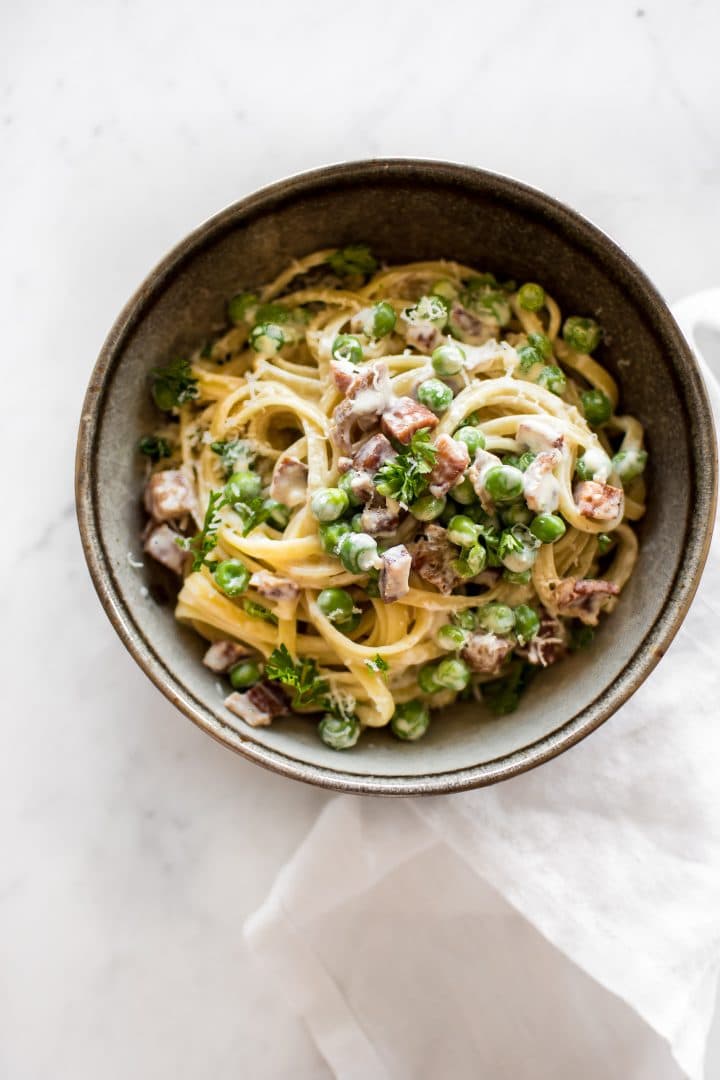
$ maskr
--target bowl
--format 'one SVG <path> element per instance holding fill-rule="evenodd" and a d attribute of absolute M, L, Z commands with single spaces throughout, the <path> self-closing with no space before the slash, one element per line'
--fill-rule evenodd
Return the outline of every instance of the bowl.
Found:
<path fill-rule="evenodd" d="M 372 160 L 327 167 L 284 180 L 230 206 L 189 235 L 152 271 L 117 319 L 97 359 L 83 407 L 77 450 L 76 485 L 78 518 L 87 561 L 99 597 L 124 644 L 157 687 L 194 722 L 226 746 L 286 776 L 346 792 L 397 795 L 447 793 L 496 782 L 537 765 L 571 747 L 605 721 L 647 678 L 680 626 L 695 591 L 709 546 L 716 493 L 715 445 L 710 406 L 695 360 L 662 298 L 640 269 L 600 230 L 556 200 L 512 179 L 457 164 L 409 160 Z M 565 310 L 596 315 L 608 332 L 602 360 L 620 381 L 623 406 L 645 424 L 650 455 L 648 512 L 640 527 L 641 557 L 615 611 L 602 624 L 591 649 L 573 655 L 535 681 L 515 714 L 490 720 L 477 704 L 459 705 L 440 714 L 420 743 L 400 743 L 384 731 L 368 730 L 354 749 L 338 753 L 322 744 L 308 720 L 293 717 L 267 728 L 251 729 L 225 711 L 216 678 L 200 663 L 205 643 L 173 619 L 173 598 L 148 567 L 133 566 L 140 548 L 142 466 L 134 449 L 138 438 L 154 424 L 146 377 L 150 368 L 197 346 L 223 325 L 226 299 L 241 289 L 270 279 L 295 256 L 354 242 L 367 242 L 382 259 L 392 262 L 447 257 L 520 280 L 540 280 Z"/>

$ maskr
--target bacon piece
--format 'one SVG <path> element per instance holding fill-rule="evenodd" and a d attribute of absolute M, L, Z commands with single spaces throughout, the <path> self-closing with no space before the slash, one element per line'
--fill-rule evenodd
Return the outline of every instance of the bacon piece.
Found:
<path fill-rule="evenodd" d="M 222 674 L 227 672 L 242 658 L 250 655 L 250 649 L 246 646 L 232 640 L 220 640 L 213 643 L 208 649 L 203 658 L 203 664 L 216 674 Z"/>
<path fill-rule="evenodd" d="M 564 445 L 564 435 L 558 431 L 551 422 L 541 419 L 532 419 L 521 422 L 517 427 L 516 438 L 521 445 L 536 453 L 554 449 L 561 450 Z"/>
<path fill-rule="evenodd" d="M 183 469 L 160 471 L 152 474 L 147 483 L 144 495 L 145 508 L 154 520 L 158 522 L 174 520 L 193 512 L 195 508 L 195 497 L 190 479 Z"/>
<path fill-rule="evenodd" d="M 386 550 L 381 556 L 382 565 L 380 569 L 378 585 L 380 595 L 385 603 L 395 602 L 405 596 L 409 590 L 409 574 L 412 564 L 412 558 L 406 546 L 401 544 Z"/>
<path fill-rule="evenodd" d="M 246 692 L 233 692 L 224 701 L 225 706 L 251 726 L 256 727 L 269 725 L 275 717 L 286 714 L 290 711 L 285 698 L 281 691 L 274 686 L 267 683 L 258 683 Z"/>
<path fill-rule="evenodd" d="M 277 601 L 295 601 L 299 597 L 300 589 L 298 585 L 289 579 L 277 575 L 265 570 L 260 570 L 252 574 L 249 582 L 250 586 L 257 590 L 263 597 Z"/>
<path fill-rule="evenodd" d="M 532 664 L 546 667 L 561 659 L 567 651 L 567 632 L 561 621 L 547 611 L 543 609 L 538 634 L 524 645 L 516 648 L 517 654 Z"/>
<path fill-rule="evenodd" d="M 376 419 L 388 408 L 393 399 L 393 395 L 387 365 L 381 362 L 364 365 L 362 371 L 354 372 L 352 378 L 347 384 L 345 399 L 334 410 L 330 427 L 330 434 L 336 446 L 346 455 L 350 455 L 352 447 L 352 430 L 355 424 L 365 431 L 374 424 Z"/>
<path fill-rule="evenodd" d="M 430 523 L 425 529 L 425 537 L 412 544 L 412 566 L 416 573 L 446 595 L 451 593 L 453 588 L 463 580 L 451 565 L 457 553 L 447 539 L 446 529 Z"/>
<path fill-rule="evenodd" d="M 440 330 L 430 322 L 409 322 L 405 331 L 405 337 L 407 344 L 412 346 L 422 353 L 429 354 L 442 342 L 443 336 Z"/>
<path fill-rule="evenodd" d="M 381 433 L 377 433 L 369 438 L 355 453 L 352 460 L 352 464 L 355 469 L 374 473 L 388 460 L 397 456 L 391 444 L 385 435 Z"/>
<path fill-rule="evenodd" d="M 601 482 L 586 480 L 576 485 L 573 494 L 580 514 L 592 520 L 601 521 L 612 521 L 621 515 L 624 503 L 624 494 L 623 490 Z"/>
<path fill-rule="evenodd" d="M 470 462 L 469 452 L 465 443 L 458 441 L 444 433 L 439 435 L 435 443 L 435 449 L 437 453 L 436 461 L 429 478 L 429 490 L 432 495 L 439 498 L 445 496 L 461 477 Z"/>
<path fill-rule="evenodd" d="M 513 648 L 513 642 L 492 633 L 480 631 L 474 631 L 468 638 L 460 654 L 472 671 L 487 675 L 494 675 L 499 672 L 506 658 Z"/>
<path fill-rule="evenodd" d="M 329 366 L 332 379 L 335 385 L 340 392 L 345 395 L 357 377 L 357 373 L 350 360 L 338 360 L 332 359 Z"/>
<path fill-rule="evenodd" d="M 189 559 L 189 553 L 183 550 L 176 542 L 181 536 L 165 523 L 151 530 L 144 541 L 144 551 L 149 554 L 152 558 L 178 575 L 182 575 Z"/>
<path fill-rule="evenodd" d="M 524 497 L 528 507 L 536 513 L 552 513 L 559 506 L 560 492 L 560 482 L 552 472 L 562 460 L 562 456 L 558 450 L 553 449 L 539 452 L 524 473 Z"/>
<path fill-rule="evenodd" d="M 450 315 L 450 324 L 454 334 L 464 342 L 475 345 L 482 345 L 496 335 L 499 329 L 498 321 L 491 319 L 483 319 L 470 311 L 457 301 L 452 304 Z"/>
<path fill-rule="evenodd" d="M 554 594 L 554 600 L 558 613 L 570 617 L 577 617 L 586 625 L 597 625 L 600 611 L 608 598 L 619 594 L 619 589 L 617 585 L 606 580 L 566 578 L 561 580 L 556 587 Z"/>
<path fill-rule="evenodd" d="M 372 536 L 392 536 L 399 524 L 399 513 L 384 506 L 368 506 L 363 511 L 361 517 L 361 530 Z"/>
<path fill-rule="evenodd" d="M 434 428 L 438 423 L 438 417 L 423 405 L 408 397 L 400 397 L 382 416 L 382 427 L 385 434 L 394 438 L 404 444 L 408 444 L 412 436 L 416 431 L 426 428 Z"/>
<path fill-rule="evenodd" d="M 306 501 L 308 465 L 293 455 L 284 454 L 278 459 L 274 468 L 269 491 L 270 496 L 290 508 L 302 505 Z"/>

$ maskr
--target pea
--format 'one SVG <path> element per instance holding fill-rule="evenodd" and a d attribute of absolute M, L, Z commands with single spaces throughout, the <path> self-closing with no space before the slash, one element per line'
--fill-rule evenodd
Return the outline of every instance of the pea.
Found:
<path fill-rule="evenodd" d="M 520 347 L 517 351 L 520 362 L 520 368 L 523 373 L 529 372 L 532 367 L 538 364 L 542 364 L 544 359 L 539 350 L 530 345 L 525 345 Z"/>
<path fill-rule="evenodd" d="M 465 477 L 455 485 L 451 490 L 452 498 L 457 502 L 465 506 L 469 506 L 477 501 L 477 496 L 474 488 L 469 478 Z"/>
<path fill-rule="evenodd" d="M 478 620 L 483 629 L 499 635 L 507 635 L 512 631 L 515 625 L 515 613 L 511 607 L 501 603 L 493 602 L 483 605 L 478 612 Z"/>
<path fill-rule="evenodd" d="M 225 487 L 225 493 L 229 502 L 247 502 L 259 495 L 262 487 L 262 480 L 257 474 L 247 470 L 236 471 L 231 475 Z"/>
<path fill-rule="evenodd" d="M 590 318 L 585 318 L 577 316 L 571 316 L 565 320 L 562 332 L 563 338 L 570 347 L 577 352 L 588 354 L 592 353 L 599 345 L 602 335 L 602 330 L 596 321 Z"/>
<path fill-rule="evenodd" d="M 353 485 L 359 475 L 357 470 L 351 469 L 338 479 L 337 487 L 347 495 L 349 506 L 354 507 L 361 505 L 363 501 L 355 492 Z"/>
<path fill-rule="evenodd" d="M 530 569 L 520 572 L 514 572 L 505 568 L 502 575 L 503 579 L 509 583 L 517 585 L 525 585 L 529 583 L 532 577 L 532 572 Z"/>
<path fill-rule="evenodd" d="M 477 543 L 479 532 L 479 527 L 469 518 L 463 515 L 456 515 L 449 522 L 447 528 L 448 539 L 453 543 L 463 547 L 468 547 Z"/>
<path fill-rule="evenodd" d="M 259 297 L 255 294 L 251 292 L 243 292 L 232 297 L 228 304 L 228 316 L 231 322 L 237 325 L 247 321 L 252 312 L 259 302 Z"/>
<path fill-rule="evenodd" d="M 542 286 L 531 282 L 523 284 L 518 292 L 518 304 L 524 309 L 533 312 L 541 310 L 545 303 L 545 292 Z"/>
<path fill-rule="evenodd" d="M 477 612 L 469 608 L 455 612 L 452 617 L 454 624 L 463 629 L 468 630 L 474 630 L 477 626 Z"/>
<path fill-rule="evenodd" d="M 337 554 L 339 545 L 344 536 L 351 532 L 350 525 L 344 521 L 338 521 L 330 524 L 321 524 L 319 527 L 319 534 L 322 547 L 328 553 L 333 555 Z"/>
<path fill-rule="evenodd" d="M 229 672 L 229 677 L 232 687 L 237 690 L 248 688 L 257 683 L 261 676 L 261 672 L 258 662 L 251 660 L 246 660 L 238 663 L 231 668 Z"/>
<path fill-rule="evenodd" d="M 566 531 L 566 527 L 562 518 L 557 515 L 549 513 L 541 513 L 535 517 L 530 525 L 530 530 L 535 537 L 543 543 L 554 543 L 564 535 Z"/>
<path fill-rule="evenodd" d="M 265 355 L 276 355 L 285 343 L 285 336 L 281 327 L 274 323 L 259 323 L 250 330 L 249 343 L 254 350 Z"/>
<path fill-rule="evenodd" d="M 476 543 L 471 546 L 463 548 L 463 553 L 459 558 L 452 561 L 452 565 L 456 572 L 463 578 L 471 578 L 482 572 L 485 567 L 487 560 L 487 551 L 481 544 Z"/>
<path fill-rule="evenodd" d="M 464 689 L 470 681 L 470 670 L 465 662 L 459 658 L 448 658 L 441 661 L 436 667 L 435 678 L 441 687 L 458 692 Z"/>
<path fill-rule="evenodd" d="M 610 418 L 612 414 L 612 404 L 610 400 L 604 392 L 598 389 L 582 392 L 580 396 L 583 410 L 586 419 L 591 426 L 599 426 L 607 422 Z"/>
<path fill-rule="evenodd" d="M 550 338 L 545 334 L 541 332 L 532 332 L 527 335 L 528 345 L 535 349 L 542 359 L 549 359 L 553 353 L 553 347 Z"/>
<path fill-rule="evenodd" d="M 341 561 L 349 573 L 363 573 L 370 569 L 377 558 L 377 542 L 369 534 L 349 532 L 341 541 L 338 550 Z"/>
<path fill-rule="evenodd" d="M 398 705 L 391 719 L 391 730 L 397 738 L 407 741 L 415 741 L 422 737 L 427 730 L 430 720 L 429 709 L 420 700 L 413 700 L 408 702 Z"/>
<path fill-rule="evenodd" d="M 435 372 L 441 376 L 450 376 L 455 375 L 462 371 L 466 357 L 466 353 L 459 345 L 452 343 L 447 343 L 436 348 L 432 354 L 432 365 Z"/>
<path fill-rule="evenodd" d="M 437 664 L 427 664 L 420 669 L 417 676 L 418 685 L 423 692 L 427 694 L 433 694 L 438 692 L 443 687 L 437 682 L 436 675 Z"/>
<path fill-rule="evenodd" d="M 521 604 L 516 607 L 514 611 L 515 619 L 515 633 L 520 644 L 524 644 L 536 636 L 540 627 L 540 619 L 536 611 L 528 605 Z"/>
<path fill-rule="evenodd" d="M 454 434 L 453 438 L 458 441 L 462 442 L 466 445 L 471 459 L 473 459 L 479 449 L 484 449 L 486 441 L 484 435 L 477 427 L 467 425 L 459 428 Z"/>
<path fill-rule="evenodd" d="M 438 296 L 448 301 L 452 301 L 458 297 L 458 290 L 454 283 L 448 279 L 440 279 L 434 283 L 431 289 L 431 294 Z"/>
<path fill-rule="evenodd" d="M 290 508 L 278 501 L 267 497 L 263 502 L 263 510 L 268 512 L 270 522 L 280 529 L 284 529 L 287 525 L 289 521 L 291 513 Z"/>
<path fill-rule="evenodd" d="M 607 553 L 614 544 L 614 539 L 611 535 L 604 533 L 599 533 L 596 537 L 598 548 L 598 552 L 601 556 Z"/>
<path fill-rule="evenodd" d="M 220 562 L 213 571 L 213 578 L 220 589 L 226 596 L 233 597 L 239 595 L 247 589 L 251 575 L 249 570 L 240 559 L 228 559 Z"/>
<path fill-rule="evenodd" d="M 376 339 L 382 338 L 393 331 L 396 324 L 396 313 L 392 306 L 386 301 L 382 301 L 375 305 L 371 310 L 370 335 Z"/>
<path fill-rule="evenodd" d="M 322 614 L 333 623 L 343 622 L 351 617 L 353 613 L 354 604 L 352 596 L 345 590 L 341 588 L 330 588 L 320 591 L 317 600 L 317 605 Z"/>
<path fill-rule="evenodd" d="M 459 626 L 451 624 L 445 624 L 438 629 L 437 634 L 437 642 L 445 651 L 455 651 L 461 649 L 466 642 L 468 634 L 466 630 Z"/>
<path fill-rule="evenodd" d="M 354 715 L 344 715 L 340 716 L 327 713 L 318 724 L 318 733 L 322 741 L 334 750 L 344 750 L 352 747 L 357 743 L 361 731 L 359 721 Z"/>
<path fill-rule="evenodd" d="M 339 488 L 324 488 L 316 491 L 311 498 L 311 511 L 315 518 L 324 523 L 335 521 L 345 513 L 349 506 L 349 499 L 345 491 Z"/>
<path fill-rule="evenodd" d="M 357 337 L 350 335 L 337 335 L 334 340 L 331 349 L 332 358 L 338 361 L 348 361 L 353 364 L 358 364 L 362 362 L 363 358 L 363 350 L 361 342 Z"/>
<path fill-rule="evenodd" d="M 518 524 L 527 525 L 532 521 L 533 515 L 524 502 L 525 501 L 519 501 L 503 508 L 502 515 L 503 523 L 509 526 Z"/>
<path fill-rule="evenodd" d="M 413 322 L 429 322 L 441 329 L 446 325 L 448 318 L 449 302 L 439 295 L 427 295 L 421 297 L 415 306 L 406 311 L 406 317 Z"/>
<path fill-rule="evenodd" d="M 497 503 L 512 502 L 520 496 L 523 490 L 523 476 L 521 471 L 515 467 L 502 465 L 491 468 L 486 474 L 484 480 L 484 486 L 491 498 Z"/>
<path fill-rule="evenodd" d="M 420 384 L 417 390 L 418 401 L 436 413 L 443 413 L 448 409 L 453 399 L 453 391 L 449 387 L 438 379 L 432 378 L 426 380 Z"/>
<path fill-rule="evenodd" d="M 546 388 L 556 395 L 562 395 L 565 391 L 567 383 L 565 375 L 557 365 L 545 365 L 540 371 L 535 381 L 537 384 Z"/>
<path fill-rule="evenodd" d="M 361 612 L 354 612 L 349 618 L 342 622 L 335 624 L 335 628 L 341 633 L 348 636 L 356 630 L 360 622 L 362 616 Z"/>
<path fill-rule="evenodd" d="M 425 495 L 420 498 L 410 505 L 409 509 L 411 514 L 418 520 L 423 521 L 432 521 L 439 517 L 443 512 L 446 506 L 447 500 L 443 497 L 438 498 L 430 495 Z"/>
<path fill-rule="evenodd" d="M 623 485 L 632 481 L 642 474 L 646 466 L 648 455 L 646 451 L 638 449 L 629 449 L 615 454 L 612 459 L 612 470 L 620 479 Z"/>

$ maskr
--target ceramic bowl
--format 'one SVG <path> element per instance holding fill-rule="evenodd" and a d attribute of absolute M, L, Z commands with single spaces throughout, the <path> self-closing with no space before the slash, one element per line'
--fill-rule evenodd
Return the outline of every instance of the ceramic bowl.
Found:
<path fill-rule="evenodd" d="M 381 160 L 327 167 L 282 181 L 230 206 L 184 239 L 145 280 L 112 327 L 94 369 L 83 408 L 77 452 L 77 508 L 85 553 L 97 592 L 120 637 L 145 672 L 178 708 L 217 740 L 255 762 L 287 776 L 347 792 L 397 795 L 447 793 L 499 781 L 541 763 L 572 746 L 606 720 L 650 674 L 682 622 L 699 580 L 709 543 L 716 487 L 715 445 L 709 404 L 695 360 L 663 300 L 639 268 L 601 231 L 558 201 L 511 179 L 460 165 L 408 160 Z M 391 262 L 447 257 L 517 279 L 541 281 L 565 311 L 596 315 L 608 333 L 601 358 L 621 383 L 622 406 L 645 424 L 650 459 L 648 512 L 640 527 L 640 561 L 614 613 L 602 623 L 593 645 L 537 678 L 515 714 L 491 720 L 477 704 L 460 705 L 438 715 L 423 741 L 401 744 L 385 730 L 367 731 L 354 750 L 337 753 L 322 744 L 308 720 L 290 718 L 261 729 L 249 729 L 224 709 L 216 678 L 200 663 L 205 643 L 173 619 L 172 598 L 150 569 L 131 565 L 140 550 L 142 465 L 135 451 L 136 439 L 154 426 L 146 376 L 150 368 L 197 346 L 222 325 L 227 297 L 272 277 L 292 259 L 319 248 L 366 241 L 381 259 Z"/>

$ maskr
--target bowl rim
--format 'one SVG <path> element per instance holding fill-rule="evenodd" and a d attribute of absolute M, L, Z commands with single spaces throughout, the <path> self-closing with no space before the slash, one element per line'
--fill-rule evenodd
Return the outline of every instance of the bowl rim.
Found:
<path fill-rule="evenodd" d="M 397 796 L 447 794 L 495 783 L 533 768 L 569 749 L 601 725 L 631 696 L 656 666 L 680 627 L 696 591 L 709 550 L 717 500 L 717 451 L 711 407 L 700 371 L 690 347 L 657 289 L 632 259 L 602 229 L 559 200 L 512 177 L 471 166 L 440 160 L 408 158 L 372 158 L 324 166 L 289 176 L 232 203 L 191 231 L 153 268 L 122 309 L 99 352 L 84 399 L 79 425 L 75 464 L 76 511 L 84 553 L 95 590 L 120 639 L 147 676 L 176 707 L 213 738 L 263 767 L 297 780 L 346 793 Z M 288 753 L 264 746 L 228 727 L 183 684 L 161 658 L 129 612 L 102 541 L 96 455 L 106 392 L 127 340 L 158 293 L 199 250 L 256 213 L 272 212 L 274 205 L 336 183 L 355 184 L 377 179 L 380 173 L 398 180 L 453 183 L 469 191 L 499 193 L 543 214 L 552 224 L 570 226 L 585 248 L 600 247 L 615 271 L 622 270 L 643 298 L 643 313 L 669 338 L 678 357 L 674 375 L 681 375 L 686 406 L 694 411 L 698 439 L 693 444 L 694 513 L 688 517 L 685 548 L 661 612 L 624 668 L 602 693 L 553 732 L 524 747 L 481 764 L 429 774 L 399 775 L 359 774 L 298 760 Z"/>

